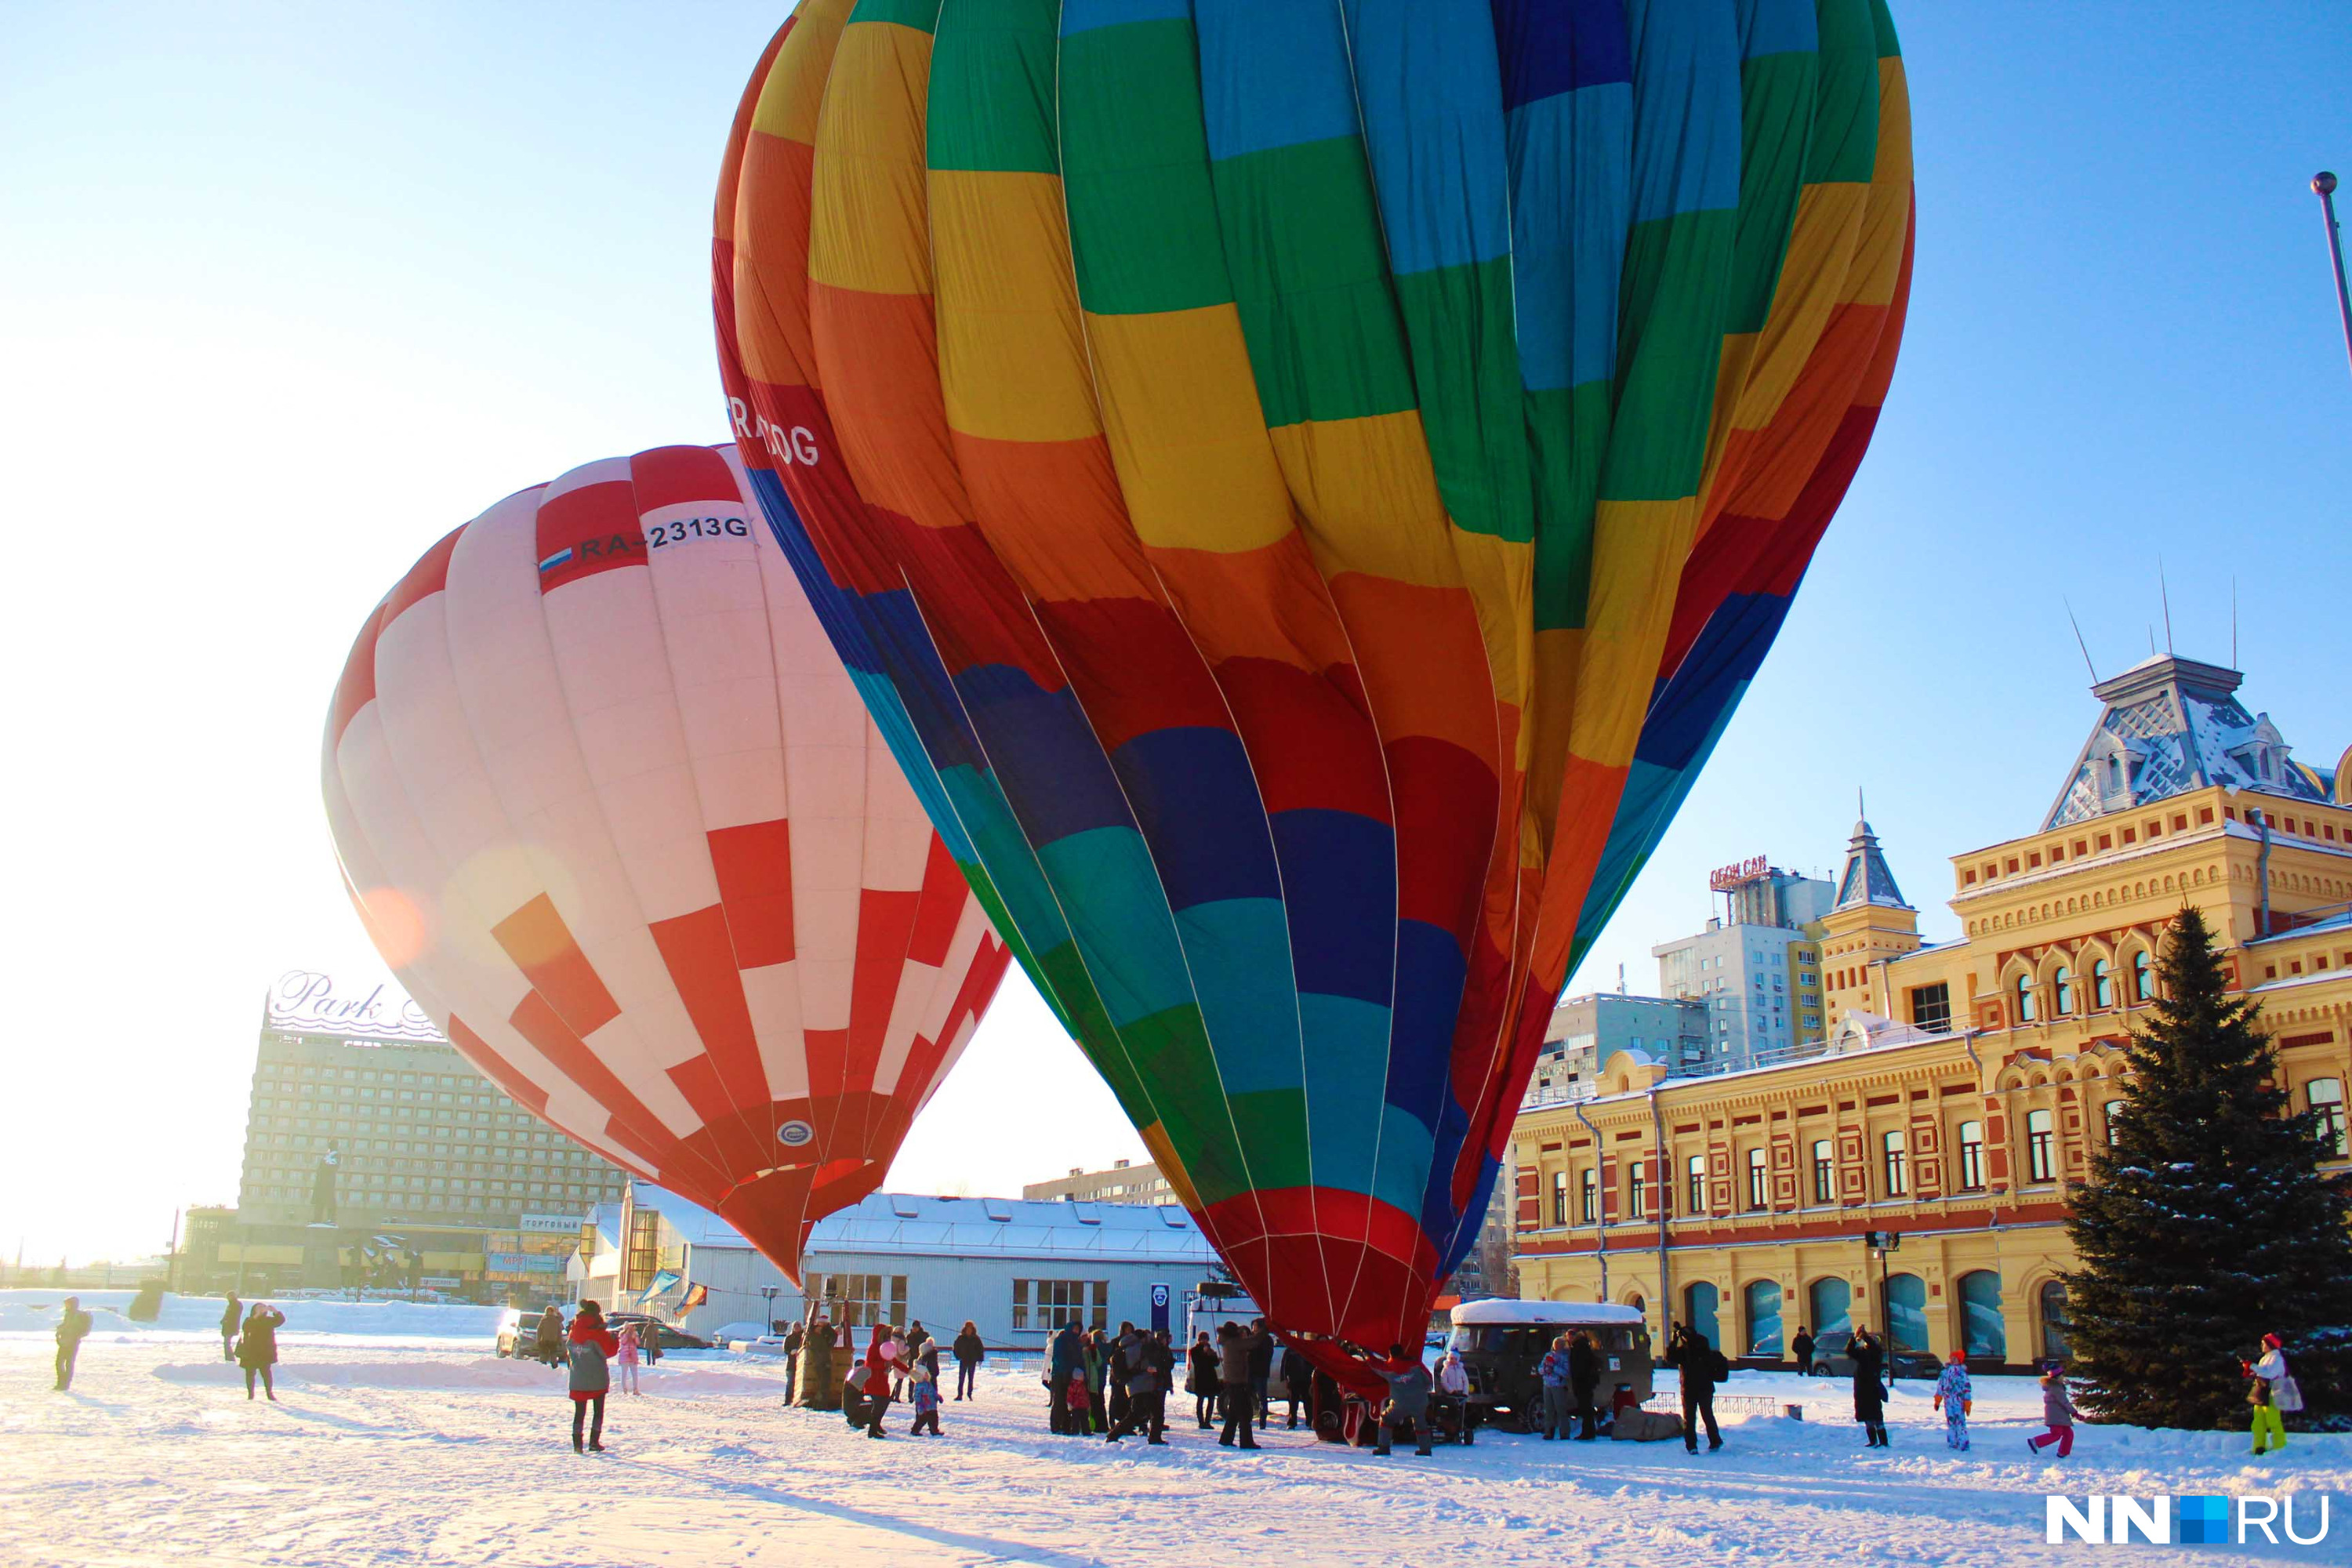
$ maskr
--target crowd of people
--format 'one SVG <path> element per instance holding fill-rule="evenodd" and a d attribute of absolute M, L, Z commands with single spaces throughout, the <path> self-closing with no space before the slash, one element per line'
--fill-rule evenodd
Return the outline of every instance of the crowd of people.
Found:
<path fill-rule="evenodd" d="M 1254 1450 L 1281 1398 L 1290 1430 L 1313 1413 L 1317 1373 L 1308 1356 L 1260 1318 L 1200 1331 L 1181 1358 L 1165 1332 L 1122 1321 L 1116 1332 L 1066 1323 L 1047 1342 L 1041 1372 L 1052 1433 L 1166 1446 L 1169 1398 L 1191 1393 L 1197 1430 L 1220 1430 L 1219 1445 Z M 633 1319 L 614 1329 L 595 1300 L 583 1301 L 568 1326 L 557 1306 L 546 1308 L 530 1334 L 531 1354 L 566 1373 L 575 1452 L 602 1453 L 606 1401 L 616 1379 L 623 1394 L 638 1394 L 638 1363 L 659 1359 L 658 1327 Z M 913 1406 L 908 1435 L 941 1436 L 940 1345 L 917 1319 L 903 1330 L 877 1321 L 843 1371 L 839 1405 L 849 1427 L 878 1440 L 894 1403 Z M 1419 1351 L 1391 1344 L 1386 1359 L 1368 1358 L 1387 1393 L 1372 1416 L 1374 1454 L 1387 1456 L 1399 1437 L 1427 1456 L 1437 1435 L 1470 1443 L 1467 1369 L 1450 1349 L 1432 1373 Z M 1595 1440 L 1602 1420 L 1668 1423 L 1672 1416 L 1643 1412 L 1622 1383 L 1605 1418 L 1598 1404 L 1602 1358 L 1591 1334 L 1579 1329 L 1558 1336 L 1537 1365 L 1541 1397 L 1533 1427 L 1544 1440 Z M 1684 1323 L 1670 1333 L 1664 1363 L 1679 1371 L 1684 1447 L 1694 1454 L 1703 1427 L 1710 1454 L 1725 1447 L 1713 1400 L 1732 1368 L 1707 1338 Z M 276 1400 L 277 1332 L 287 1319 L 267 1301 L 246 1305 L 229 1293 L 218 1323 L 223 1358 L 241 1367 L 247 1396 Z M 2304 1407 L 2279 1335 L 2265 1334 L 2258 1360 L 2240 1362 L 2248 1384 L 2253 1455 L 2284 1448 L 2284 1416 Z M 1885 1403 L 1892 1389 L 1886 1344 L 1864 1326 L 1846 1339 L 1854 1418 L 1868 1447 L 1889 1447 Z M 1969 1452 L 1974 1387 L 1963 1352 L 1952 1351 L 1932 1395 L 1950 1448 Z M 2026 1440 L 2030 1455 L 2071 1455 L 2076 1415 L 2063 1368 L 2051 1363 L 2040 1378 L 2044 1431 Z M 824 1347 L 827 1368 L 842 1335 L 815 1313 L 785 1332 L 786 1405 L 794 1404 L 808 1352 Z M 93 1320 L 76 1296 L 65 1297 L 56 1328 L 55 1389 L 68 1392 Z M 966 1320 L 949 1347 L 958 1368 L 954 1401 L 973 1400 L 987 1350 L 975 1323 Z M 1801 1373 L 1815 1373 L 1817 1342 L 1801 1327 L 1794 1342 Z"/>

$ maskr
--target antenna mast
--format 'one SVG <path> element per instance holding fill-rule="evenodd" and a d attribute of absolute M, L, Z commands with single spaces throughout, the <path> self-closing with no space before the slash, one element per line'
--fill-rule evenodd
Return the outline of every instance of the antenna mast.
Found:
<path fill-rule="evenodd" d="M 2071 608 L 2071 603 L 2062 596 L 2062 604 L 2066 609 L 2071 626 L 2088 670 L 2094 686 L 2098 684 L 2099 679 L 2076 618 Z"/>

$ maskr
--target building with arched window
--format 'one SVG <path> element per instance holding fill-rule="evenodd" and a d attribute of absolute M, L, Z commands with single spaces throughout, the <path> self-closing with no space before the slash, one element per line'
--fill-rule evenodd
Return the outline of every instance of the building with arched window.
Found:
<path fill-rule="evenodd" d="M 2343 1094 L 2352 1058 L 2352 754 L 2331 771 L 2297 762 L 2274 725 L 2237 701 L 2237 672 L 2163 655 L 2095 686 L 2100 718 L 2037 831 L 1951 858 L 1956 940 L 1926 942 L 1868 820 L 1856 823 L 1832 909 L 1814 925 L 1829 1038 L 1813 1053 L 1744 1070 L 1677 1077 L 1666 1064 L 1622 1054 L 1601 1065 L 1591 1097 L 1575 1107 L 1529 1104 L 1515 1127 L 1517 1264 L 1523 1295 L 1594 1300 L 1647 1300 L 1662 1343 L 1668 1303 L 1710 1302 L 1729 1352 L 1779 1361 L 1797 1322 L 1842 1299 L 1853 1322 L 1884 1330 L 1897 1344 L 2022 1368 L 2066 1342 L 2062 1275 L 2075 1264 L 2063 1227 L 2069 1197 L 2112 1137 L 2127 1069 L 2122 1047 L 2157 998 L 2157 952 L 2184 903 L 2204 912 L 2238 992 L 2259 1002 L 2293 1110 L 2315 1111 L 2340 1160 L 2352 1152 Z M 1546 1226 L 1541 1198 L 1556 1169 L 1593 1196 L 1580 1224 Z M 1864 1234 L 1894 1231 L 1902 1242 L 1882 1257 L 1864 1249 Z M 1645 1205 L 1632 1211 L 1636 1170 Z"/>

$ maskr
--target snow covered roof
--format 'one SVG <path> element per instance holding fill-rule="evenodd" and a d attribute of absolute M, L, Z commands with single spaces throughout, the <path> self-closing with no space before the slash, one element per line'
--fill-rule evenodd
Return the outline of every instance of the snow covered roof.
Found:
<path fill-rule="evenodd" d="M 1181 1206 L 968 1197 L 936 1197 L 878 1192 L 817 1221 L 804 1250 L 808 1254 L 839 1253 L 940 1256 L 1004 1255 L 1207 1263 L 1215 1254 Z M 701 1247 L 749 1248 L 751 1244 L 723 1219 L 674 1194 L 638 1183 L 634 1200 L 638 1207 L 656 1209 L 682 1238 Z"/>
<path fill-rule="evenodd" d="M 1456 1326 L 1507 1325 L 1552 1326 L 1641 1323 L 1645 1320 L 1642 1309 L 1609 1303 L 1487 1299 L 1461 1303 L 1452 1310 L 1452 1321 Z"/>
<path fill-rule="evenodd" d="M 2319 802 L 2327 800 L 2326 784 L 2312 770 L 2290 759 L 2291 749 L 2265 713 L 2250 714 L 2234 695 L 2243 678 L 2238 671 L 2167 654 L 2152 657 L 2091 688 L 2104 710 L 2044 824 L 2044 831 L 2203 788 L 2228 784 L 2286 798 Z"/>

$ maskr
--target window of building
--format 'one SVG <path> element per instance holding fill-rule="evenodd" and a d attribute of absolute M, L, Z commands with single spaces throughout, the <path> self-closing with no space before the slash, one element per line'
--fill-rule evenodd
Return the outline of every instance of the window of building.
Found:
<path fill-rule="evenodd" d="M 2347 1131 L 2344 1110 L 2343 1084 L 2339 1079 L 2311 1079 L 2305 1087 L 2307 1108 L 2320 1116 L 2320 1131 L 2337 1158 L 2347 1154 Z"/>
<path fill-rule="evenodd" d="M 2091 971 L 2094 1009 L 2107 1010 L 2115 1005 L 2114 988 L 2111 965 L 2107 960 L 2101 958 L 2094 961 Z"/>
<path fill-rule="evenodd" d="M 2045 1109 L 2029 1110 L 2026 1121 L 2029 1173 L 2030 1180 L 2035 1183 L 2047 1183 L 2054 1180 L 2054 1163 L 2052 1112 Z"/>
<path fill-rule="evenodd" d="M 1814 1202 L 1827 1205 L 1834 1200 L 1834 1164 L 1832 1143 L 1826 1140 L 1816 1140 L 1811 1148 Z"/>
<path fill-rule="evenodd" d="M 1597 1224 L 1600 1216 L 1599 1184 L 1597 1168 L 1586 1167 L 1581 1173 L 1580 1209 L 1580 1224 Z"/>
<path fill-rule="evenodd" d="M 2036 1016 L 2032 979 L 2030 974 L 2021 973 L 2016 978 L 2013 988 L 2014 992 L 2017 1021 L 2021 1024 L 2035 1021 Z"/>
<path fill-rule="evenodd" d="M 1884 1136 L 1884 1173 L 1885 1195 L 1890 1198 L 1907 1195 L 1906 1155 L 1904 1132 L 1899 1130 L 1887 1131 Z"/>
<path fill-rule="evenodd" d="M 1646 1215 L 1646 1162 L 1637 1158 L 1629 1163 L 1628 1172 L 1629 1217 L 1638 1219 Z"/>
<path fill-rule="evenodd" d="M 1958 1143 L 1958 1186 L 1965 1191 L 1981 1191 L 1984 1185 L 1983 1127 L 1981 1121 L 1966 1121 L 1959 1124 Z"/>
<path fill-rule="evenodd" d="M 1706 1212 L 1706 1157 L 1702 1154 L 1694 1154 L 1687 1158 L 1687 1195 L 1686 1213 L 1694 1216 Z"/>
<path fill-rule="evenodd" d="M 2006 1362 L 2006 1341 L 2001 1302 L 2001 1281 L 1999 1274 L 1986 1269 L 1962 1275 L 1957 1284 L 1962 1308 L 1963 1350 L 1967 1356 Z"/>
<path fill-rule="evenodd" d="M 1767 1154 L 1764 1149 L 1759 1147 L 1749 1150 L 1748 1159 L 1748 1206 L 1750 1211 L 1760 1211 L 1766 1208 L 1768 1194 Z"/>
<path fill-rule="evenodd" d="M 1783 1355 L 1780 1288 L 1775 1281 L 1759 1280 L 1748 1283 L 1744 1291 L 1749 1356 L 1778 1361 Z"/>
<path fill-rule="evenodd" d="M 2132 961 L 2134 1000 L 2141 1002 L 2151 1001 L 2154 996 L 2154 984 L 2151 955 L 2147 950 L 2142 949 L 2134 953 Z"/>
<path fill-rule="evenodd" d="M 907 1276 L 870 1274 L 819 1274 L 810 1279 L 808 1289 L 824 1301 L 827 1316 L 838 1330 L 841 1326 L 868 1326 L 883 1321 L 903 1325 L 907 1321 Z M 1014 1281 L 1017 1300 L 1024 1281 Z M 1020 1310 L 1016 1305 L 1016 1326 Z"/>
<path fill-rule="evenodd" d="M 1013 1281 L 1012 1328 L 1015 1331 L 1032 1330 L 1052 1332 L 1066 1325 L 1100 1330 L 1108 1327 L 1108 1280 L 1016 1279 Z M 899 1314 L 891 1321 L 903 1321 L 903 1305 Z M 902 1293 L 904 1283 L 901 1276 L 898 1283 Z"/>
<path fill-rule="evenodd" d="M 1550 1225 L 1556 1227 L 1565 1227 L 1568 1224 L 1568 1177 L 1565 1170 L 1555 1170 L 1551 1174 L 1551 1204 Z"/>
<path fill-rule="evenodd" d="M 2053 1011 L 2055 1016 L 2063 1016 L 2074 1013 L 2074 980 L 2071 969 L 2063 964 L 2055 969 L 2053 976 Z"/>
<path fill-rule="evenodd" d="M 1909 996 L 1913 1025 L 1920 1028 L 1938 1032 L 1949 1030 L 1951 1016 L 1948 983 L 1940 983 L 1910 988 Z"/>

